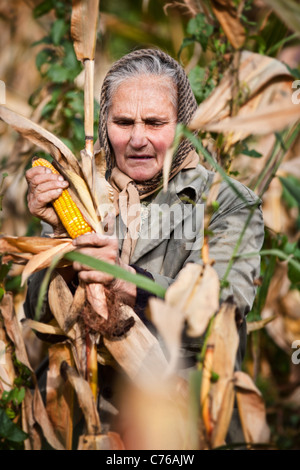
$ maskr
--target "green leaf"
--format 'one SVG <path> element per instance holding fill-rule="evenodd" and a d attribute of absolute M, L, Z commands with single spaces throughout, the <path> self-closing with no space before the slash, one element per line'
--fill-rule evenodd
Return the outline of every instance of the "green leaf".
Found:
<path fill-rule="evenodd" d="M 82 264 L 91 267 L 96 270 L 104 272 L 113 276 L 120 279 L 130 282 L 134 284 L 138 287 L 154 294 L 159 297 L 164 298 L 165 293 L 166 289 L 157 283 L 142 275 L 138 274 L 133 274 L 127 271 L 119 266 L 111 264 L 101 260 L 96 259 L 78 252 L 71 252 L 64 255 L 64 259 L 65 258 L 71 261 L 78 261 Z"/>
<path fill-rule="evenodd" d="M 214 27 L 206 22 L 206 17 L 203 13 L 199 13 L 196 17 L 191 19 L 188 24 L 187 27 L 187 33 L 195 37 L 196 39 L 201 45 L 204 51 L 206 51 L 208 42 L 208 38 L 213 34 L 214 28 Z"/>
<path fill-rule="evenodd" d="M 195 37 L 187 37 L 185 38 L 184 38 L 180 47 L 178 54 L 178 59 L 180 58 L 182 51 L 184 48 L 189 46 L 190 45 L 194 44 L 196 41 Z"/>
<path fill-rule="evenodd" d="M 43 108 L 41 114 L 42 117 L 45 118 L 49 117 L 55 109 L 56 108 L 55 104 L 50 101 L 51 102 L 47 103 L 46 104 Z"/>
<path fill-rule="evenodd" d="M 187 30 L 188 34 L 196 36 L 197 38 L 204 37 L 208 38 L 208 37 L 212 35 L 214 28 L 213 26 L 206 22 L 206 17 L 203 13 L 199 13 L 196 17 L 191 19 L 188 24 L 187 26 Z"/>
<path fill-rule="evenodd" d="M 205 68 L 201 67 L 197 64 L 190 72 L 188 77 L 194 94 L 196 95 L 197 101 L 203 101 L 203 92 L 205 80 Z"/>
<path fill-rule="evenodd" d="M 53 51 L 50 49 L 46 48 L 44 49 L 43 49 L 37 54 L 36 59 L 36 66 L 40 72 L 41 67 L 46 63 L 49 63 L 53 56 Z"/>
<path fill-rule="evenodd" d="M 5 293 L 5 291 L 1 286 L 0 288 L 0 301 L 1 301 Z"/>
<path fill-rule="evenodd" d="M 14 423 L 13 423 L 7 415 L 4 409 L 0 409 L 0 435 L 1 437 L 14 442 L 22 442 L 29 436 L 24 432 Z"/>
<path fill-rule="evenodd" d="M 9 401 L 11 401 L 16 405 L 22 404 L 21 403 L 25 397 L 25 388 L 23 387 L 20 388 L 16 387 L 9 392 L 9 397 L 8 395 Z"/>
<path fill-rule="evenodd" d="M 244 155 L 254 158 L 261 158 L 262 156 L 262 154 L 258 152 L 254 149 L 249 149 L 246 143 L 244 141 L 243 146 L 241 152 Z"/>
<path fill-rule="evenodd" d="M 288 64 L 285 64 L 287 68 L 293 77 L 297 79 L 300 79 L 300 70 L 295 68 L 292 69 Z"/>
<path fill-rule="evenodd" d="M 69 26 L 65 23 L 64 19 L 58 19 L 53 23 L 50 34 L 54 45 L 57 46 L 59 45 Z"/>
<path fill-rule="evenodd" d="M 33 13 L 34 18 L 38 18 L 44 15 L 50 11 L 53 7 L 53 0 L 46 0 L 42 2 L 34 8 Z"/>
<path fill-rule="evenodd" d="M 300 283 L 300 274 L 299 270 L 294 267 L 293 265 L 289 265 L 288 268 L 288 277 L 291 282 L 291 283 L 296 285 Z"/>
<path fill-rule="evenodd" d="M 259 313 L 260 314 L 265 304 L 270 284 L 271 281 L 275 270 L 276 264 L 276 257 L 272 255 L 267 265 L 267 267 L 264 273 L 262 285 L 260 287 L 258 291 L 257 300 L 257 309 Z"/>
<path fill-rule="evenodd" d="M 49 36 L 46 36 L 41 39 L 32 43 L 31 46 L 32 47 L 43 44 L 47 44 L 47 45 L 51 44 L 51 40 Z"/>
<path fill-rule="evenodd" d="M 280 48 L 287 43 L 292 41 L 298 38 L 298 34 L 296 33 L 282 39 L 270 48 L 266 53 L 266 55 L 270 56 L 276 53 L 279 49 Z"/>
<path fill-rule="evenodd" d="M 298 180 L 298 183 L 296 183 L 290 179 L 282 177 L 279 177 L 280 180 L 283 185 L 297 202 L 297 203 L 300 208 L 300 180 Z"/>
<path fill-rule="evenodd" d="M 9 264 L 1 264 L 0 269 L 0 281 L 3 281 L 5 277 L 6 277 L 11 267 L 12 263 L 7 263 Z"/>
<path fill-rule="evenodd" d="M 50 66 L 46 74 L 49 79 L 55 83 L 62 83 L 68 80 L 69 78 L 70 73 L 68 69 L 56 63 Z"/>
<path fill-rule="evenodd" d="M 79 74 L 82 69 L 81 64 L 77 59 L 73 46 L 73 44 L 67 41 L 66 40 L 63 44 L 65 55 L 63 59 L 63 64 L 69 71 L 70 72 L 74 74 L 74 78 Z"/>

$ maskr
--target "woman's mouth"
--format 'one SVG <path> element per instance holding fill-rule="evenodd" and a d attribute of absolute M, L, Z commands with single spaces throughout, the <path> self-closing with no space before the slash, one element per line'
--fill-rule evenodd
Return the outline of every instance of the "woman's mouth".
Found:
<path fill-rule="evenodd" d="M 129 160 L 134 161 L 142 161 L 149 160 L 155 158 L 154 156 L 148 155 L 131 155 L 127 157 Z"/>

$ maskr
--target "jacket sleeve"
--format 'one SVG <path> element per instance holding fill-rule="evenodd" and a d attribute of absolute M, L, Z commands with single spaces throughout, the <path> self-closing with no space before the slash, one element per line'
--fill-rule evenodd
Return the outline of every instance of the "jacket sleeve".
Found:
<path fill-rule="evenodd" d="M 213 220 L 209 227 L 209 231 L 211 234 L 209 238 L 209 255 L 214 261 L 213 267 L 217 272 L 220 280 L 223 280 L 224 276 L 227 271 L 228 265 L 237 246 L 238 246 L 237 255 L 242 255 L 234 258 L 232 266 L 226 278 L 226 286 L 221 289 L 221 301 L 226 300 L 229 296 L 233 296 L 242 316 L 246 315 L 252 307 L 256 293 L 256 287 L 253 281 L 260 276 L 260 257 L 259 252 L 262 246 L 264 238 L 264 225 L 261 207 L 255 207 L 254 205 L 247 207 L 243 204 L 235 207 L 229 211 L 218 216 Z M 192 251 L 185 264 L 189 262 L 202 262 L 197 251 Z M 248 257 L 241 256 L 247 253 L 256 253 L 254 256 Z M 252 212 L 251 220 L 247 222 L 250 211 Z"/>
<path fill-rule="evenodd" d="M 221 288 L 221 294 L 220 298 L 221 302 L 232 296 L 234 301 L 238 308 L 240 319 L 239 331 L 240 343 L 236 359 L 236 369 L 240 369 L 246 349 L 247 339 L 246 316 L 251 309 L 255 298 L 257 288 L 254 282 L 260 275 L 260 253 L 264 238 L 264 227 L 262 211 L 260 205 L 258 206 L 254 201 L 248 206 L 244 204 L 239 204 L 218 215 L 212 221 L 209 227 L 211 235 L 209 239 L 209 255 L 214 261 L 213 267 L 217 271 L 220 281 L 224 278 L 228 265 L 238 243 L 239 247 L 237 254 L 256 253 L 253 257 L 235 257 L 230 270 L 226 278 L 227 282 L 225 287 Z M 202 262 L 197 251 L 192 251 L 186 262 Z M 251 220 L 247 222 L 251 210 Z"/>

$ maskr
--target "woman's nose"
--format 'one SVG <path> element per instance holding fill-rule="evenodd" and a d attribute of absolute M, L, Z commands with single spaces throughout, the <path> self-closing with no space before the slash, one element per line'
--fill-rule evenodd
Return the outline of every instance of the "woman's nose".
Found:
<path fill-rule="evenodd" d="M 135 123 L 132 127 L 130 142 L 131 146 L 135 148 L 139 148 L 143 147 L 147 145 L 147 139 L 145 125 L 143 122 L 138 122 L 140 123 Z"/>

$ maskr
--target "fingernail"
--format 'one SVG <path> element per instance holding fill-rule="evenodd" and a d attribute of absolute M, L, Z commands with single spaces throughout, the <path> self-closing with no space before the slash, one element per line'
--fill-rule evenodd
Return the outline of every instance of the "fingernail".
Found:
<path fill-rule="evenodd" d="M 59 181 L 64 181 L 64 178 L 60 175 L 58 178 Z"/>
<path fill-rule="evenodd" d="M 48 173 L 52 173 L 51 169 L 47 168 L 46 168 L 45 172 Z"/>
<path fill-rule="evenodd" d="M 58 188 L 57 191 L 57 193 L 61 194 L 63 190 L 60 188 Z"/>

